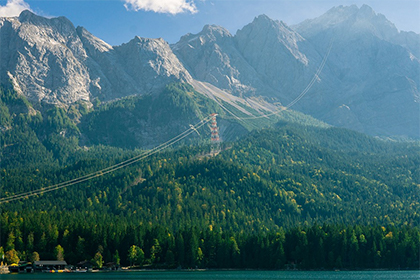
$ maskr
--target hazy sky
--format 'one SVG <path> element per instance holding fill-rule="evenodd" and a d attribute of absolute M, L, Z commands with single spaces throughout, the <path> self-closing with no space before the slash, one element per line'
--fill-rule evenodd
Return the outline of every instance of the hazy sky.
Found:
<path fill-rule="evenodd" d="M 420 32 L 420 0 L 367 0 L 363 1 L 355 0 L 276 0 L 53 0 L 0 0 L 0 16 L 16 16 L 24 9 L 29 9 L 39 15 L 49 17 L 64 16 L 71 20 L 75 26 L 81 25 L 96 36 L 113 45 L 117 45 L 127 42 L 137 35 L 142 37 L 155 38 L 161 37 L 170 43 L 176 43 L 181 36 L 187 33 L 199 33 L 205 24 L 213 24 L 220 25 L 226 28 L 233 34 L 261 14 L 265 14 L 276 20 L 281 20 L 289 25 L 297 24 L 306 19 L 316 17 L 321 15 L 334 6 L 355 4 L 359 7 L 364 4 L 370 5 L 376 13 L 384 14 L 399 30 Z"/>

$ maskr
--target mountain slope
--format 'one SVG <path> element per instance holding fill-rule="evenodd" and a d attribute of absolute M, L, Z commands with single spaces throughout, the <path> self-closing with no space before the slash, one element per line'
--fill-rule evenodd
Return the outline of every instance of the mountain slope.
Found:
<path fill-rule="evenodd" d="M 307 20 L 293 28 L 320 50 L 327 48 L 328 42 L 333 41 L 333 47 L 327 65 L 326 73 L 329 79 L 328 84 L 321 85 L 316 97 L 311 95 L 297 105 L 298 109 L 334 125 L 347 127 L 371 134 L 378 135 L 400 135 L 419 138 L 419 110 L 420 60 L 407 48 L 394 42 L 394 37 L 403 36 L 383 15 L 377 14 L 368 6 L 362 6 L 359 10 L 356 6 L 344 7 L 340 6 L 332 9 L 322 16 L 312 20 Z"/>
<path fill-rule="evenodd" d="M 234 139 L 248 132 L 243 125 L 232 120 L 223 120 L 224 113 L 218 108 L 217 104 L 198 93 L 190 86 L 185 84 L 170 84 L 158 94 L 135 97 L 129 97 L 118 101 L 105 104 L 82 118 L 79 126 L 84 137 L 85 142 L 88 146 L 101 144 L 124 148 L 152 147 L 164 143 L 189 129 L 191 125 L 198 123 L 212 113 L 222 113 L 219 124 L 224 140 L 231 140 L 234 134 Z M 209 126 L 204 126 L 185 140 L 194 143 L 210 140 Z"/>
<path fill-rule="evenodd" d="M 207 24 L 199 34 L 188 34 L 182 37 L 179 42 L 171 46 L 175 53 L 188 68 L 197 80 L 209 83 L 219 88 L 227 91 L 237 96 L 252 96 L 256 94 L 260 95 L 262 93 L 255 91 L 263 89 L 269 92 L 273 90 L 265 86 L 258 73 L 245 59 L 239 51 L 236 46 L 234 37 L 228 31 L 222 27 Z"/>
<path fill-rule="evenodd" d="M 144 93 L 156 92 L 156 90 L 161 90 L 166 85 L 172 82 L 191 82 L 192 79 L 190 75 L 172 52 L 168 44 L 162 39 L 150 39 L 135 37 L 134 39 L 127 43 L 115 48 L 116 51 L 125 70 L 141 87 L 139 92 Z"/>
<path fill-rule="evenodd" d="M 273 94 L 283 103 L 281 104 L 286 105 L 293 99 L 292 95 L 302 89 L 310 79 L 310 75 L 314 73 L 309 73 L 313 68 L 309 69 L 309 63 L 311 62 L 301 49 L 308 50 L 307 42 L 298 34 L 282 22 L 273 20 L 264 15 L 255 18 L 253 22 L 247 25 L 237 32 L 235 36 L 235 42 L 239 51 L 250 65 L 258 72 L 262 79 L 264 84 L 268 85 L 278 94 Z M 269 97 L 269 92 L 265 92 L 261 89 L 259 93 Z"/>

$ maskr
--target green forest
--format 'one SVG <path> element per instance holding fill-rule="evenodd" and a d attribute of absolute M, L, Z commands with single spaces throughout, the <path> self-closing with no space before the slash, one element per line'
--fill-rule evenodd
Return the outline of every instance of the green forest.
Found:
<path fill-rule="evenodd" d="M 202 128 L 199 136 L 187 138 L 184 142 L 124 168 L 76 185 L 15 201 L 1 203 L 0 245 L 8 263 L 25 260 L 64 258 L 69 264 L 91 259 L 98 269 L 110 261 L 125 266 L 160 268 L 196 268 L 317 269 L 418 268 L 420 239 L 420 151 L 418 142 L 399 142 L 385 141 L 344 129 L 329 127 L 292 114 L 274 124 L 267 123 L 254 130 L 233 122 L 221 113 L 218 119 L 221 126 L 230 127 L 233 137 L 221 144 L 221 152 L 214 157 L 207 156 L 211 146 L 204 136 L 211 133 Z M 82 102 L 66 108 L 33 106 L 23 97 L 10 90 L 0 90 L 0 197 L 5 198 L 24 192 L 50 186 L 89 174 L 139 155 L 151 147 L 141 145 L 136 131 L 128 129 L 129 134 L 121 135 L 119 129 L 133 127 L 130 123 L 117 124 L 131 116 L 135 124 L 163 129 L 165 121 L 151 118 L 144 104 L 158 104 L 163 101 L 175 114 L 166 116 L 169 120 L 177 118 L 190 124 L 216 109 L 215 104 L 205 104 L 187 86 L 171 85 L 158 97 L 133 97 L 113 103 L 96 104 L 92 109 Z M 168 139 L 185 128 L 180 124 L 165 134 Z"/>

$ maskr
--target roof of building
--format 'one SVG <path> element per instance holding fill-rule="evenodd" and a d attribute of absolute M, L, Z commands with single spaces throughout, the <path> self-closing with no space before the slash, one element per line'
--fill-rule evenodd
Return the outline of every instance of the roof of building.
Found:
<path fill-rule="evenodd" d="M 51 260 L 47 260 L 45 261 L 34 261 L 34 265 L 40 266 L 55 265 L 67 265 L 67 262 L 65 261 Z"/>

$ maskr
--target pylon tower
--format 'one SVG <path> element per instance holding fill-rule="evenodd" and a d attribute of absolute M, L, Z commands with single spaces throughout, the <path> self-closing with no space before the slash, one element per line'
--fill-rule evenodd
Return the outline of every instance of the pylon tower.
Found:
<path fill-rule="evenodd" d="M 214 113 L 212 114 L 211 115 L 211 127 L 210 125 L 211 133 L 211 154 L 214 155 L 220 152 L 220 144 L 219 129 L 217 125 L 217 123 L 216 116 L 219 114 Z"/>

